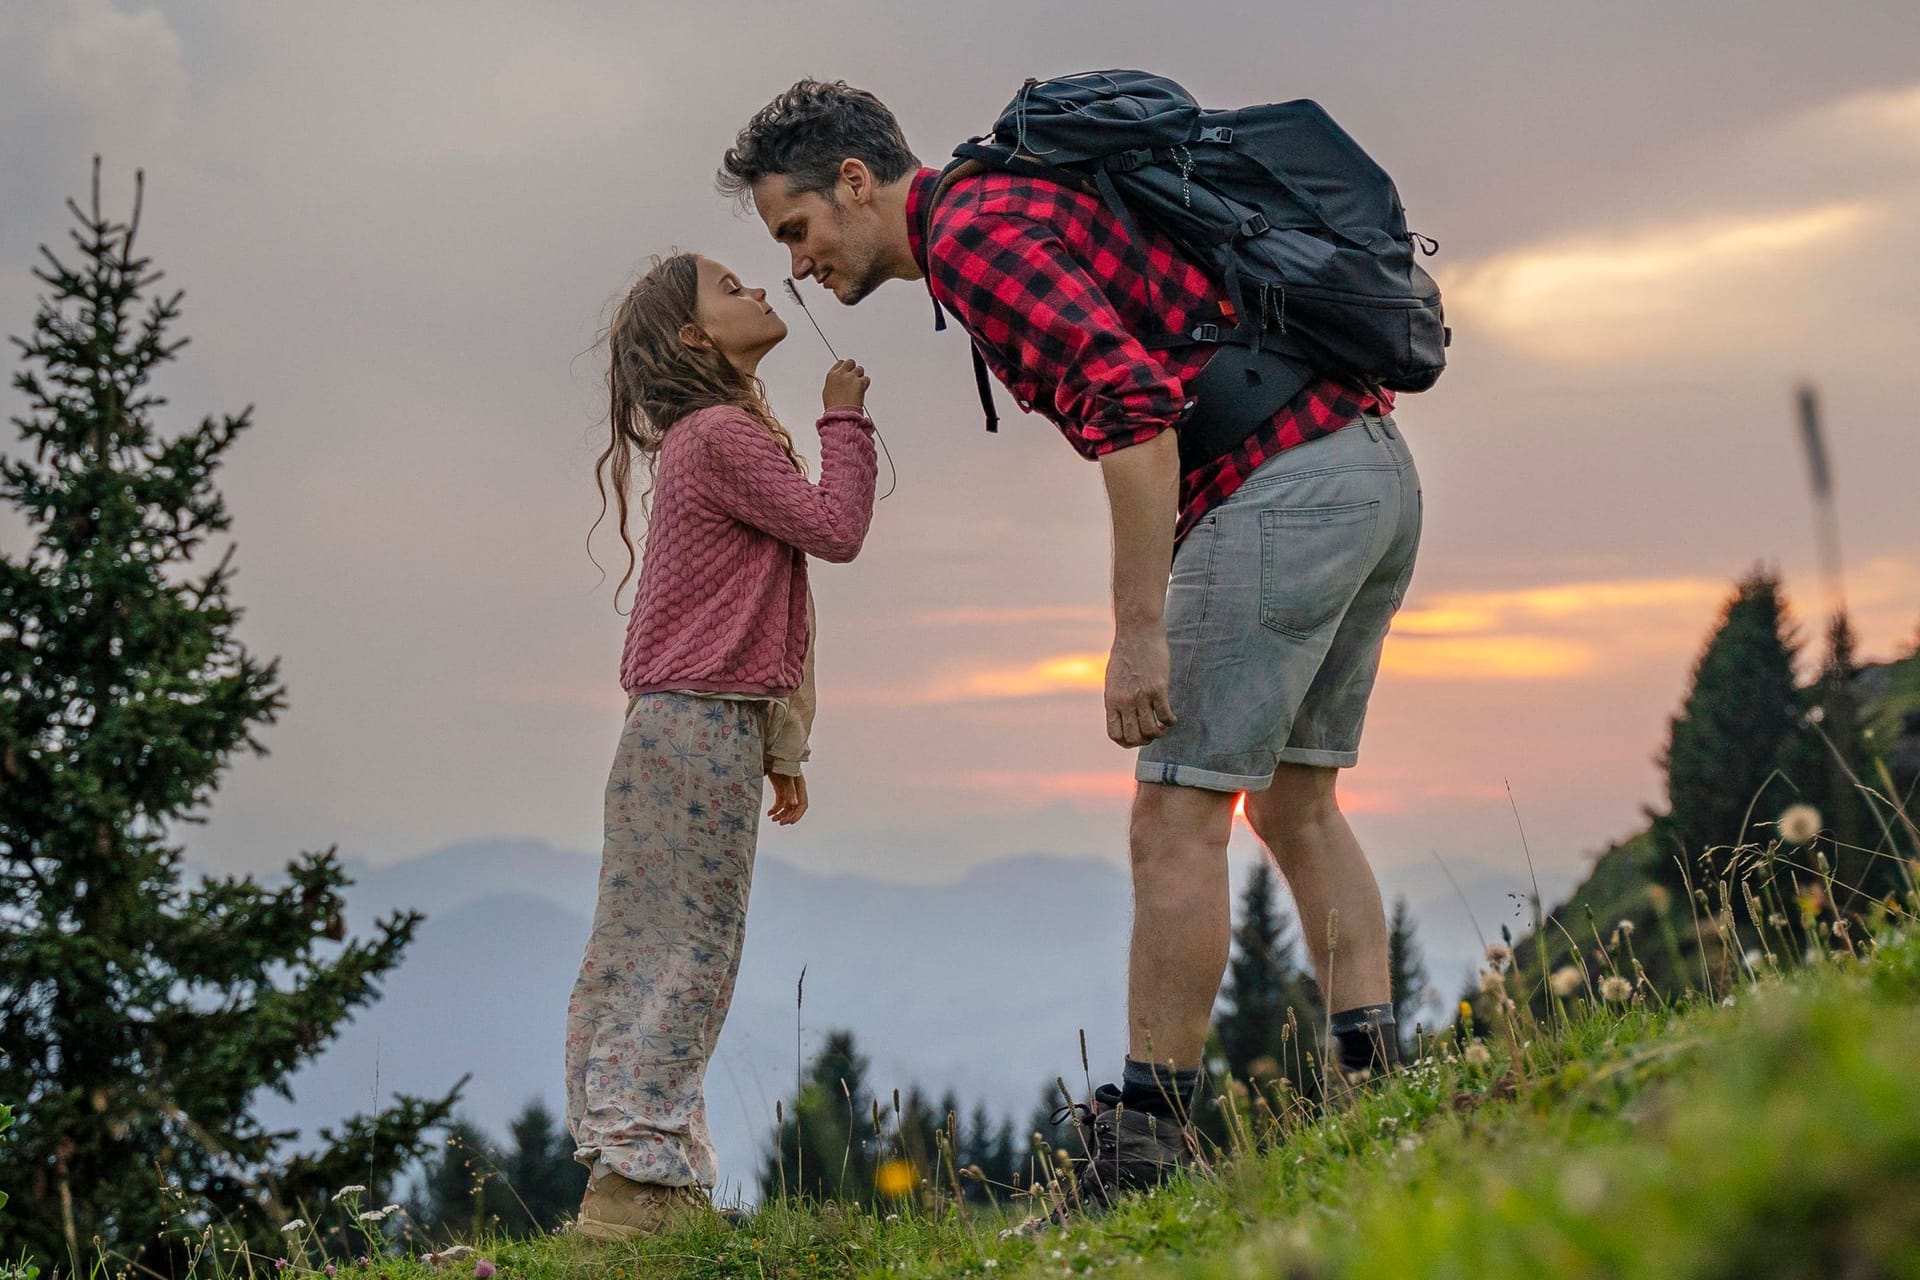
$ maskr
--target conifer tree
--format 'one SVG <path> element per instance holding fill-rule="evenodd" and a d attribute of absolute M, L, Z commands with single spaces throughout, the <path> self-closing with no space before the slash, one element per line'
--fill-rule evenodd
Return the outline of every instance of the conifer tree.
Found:
<path fill-rule="evenodd" d="M 77 222 L 66 258 L 47 250 L 35 273 L 46 290 L 27 339 L 17 338 L 20 452 L 0 457 L 0 495 L 26 524 L 26 544 L 0 555 L 0 1094 L 23 1120 L 16 1140 L 0 1148 L 0 1182 L 16 1194 L 0 1224 L 0 1257 L 26 1249 L 46 1264 L 86 1271 L 94 1238 L 165 1275 L 179 1271 L 161 1239 L 164 1213 L 179 1209 L 269 1239 L 275 1222 L 353 1182 L 380 1196 L 453 1102 L 402 1098 L 396 1107 L 321 1134 L 319 1151 L 289 1159 L 284 1135 L 266 1131 L 252 1111 L 263 1089 L 286 1094 L 293 1071 L 318 1053 L 398 962 L 420 918 L 405 912 L 379 921 L 372 939 L 347 938 L 342 912 L 346 879 L 333 852 L 302 854 L 273 888 L 241 876 L 187 882 L 177 833 L 204 813 L 222 773 L 285 705 L 276 663 L 254 656 L 237 640 L 231 545 L 215 557 L 208 543 L 230 525 L 213 477 L 250 415 L 214 416 L 174 435 L 160 429 L 154 376 L 185 344 L 169 335 L 182 305 L 136 248 L 140 198 L 126 223 L 102 213 L 96 161 L 91 206 L 69 205 Z"/>
<path fill-rule="evenodd" d="M 1294 1009 L 1294 1024 L 1309 1038 L 1321 1019 L 1308 980 L 1295 960 L 1293 923 L 1278 899 L 1278 878 L 1264 859 L 1254 865 L 1242 894 L 1239 924 L 1234 928 L 1231 959 L 1214 1027 L 1230 1078 L 1244 1080 L 1269 1060 L 1279 1074 L 1296 1077 L 1301 1073 L 1296 1062 L 1306 1046 L 1289 1044 L 1288 1009 Z M 1305 1089 L 1308 1082 L 1295 1078 L 1295 1087 Z"/>
<path fill-rule="evenodd" d="M 760 1179 L 762 1194 L 770 1198 L 783 1195 L 871 1204 L 875 1198 L 874 1157 L 879 1137 L 871 1121 L 872 1099 L 866 1081 L 868 1063 L 849 1030 L 828 1032 L 797 1097 L 786 1106 Z"/>
<path fill-rule="evenodd" d="M 1416 936 L 1416 924 L 1407 901 L 1401 897 L 1396 899 L 1389 924 L 1389 970 L 1391 998 L 1403 1052 L 1412 1050 L 1415 1025 L 1427 994 L 1428 976 L 1421 948 Z"/>
<path fill-rule="evenodd" d="M 1792 744 L 1802 707 L 1793 672 L 1797 642 L 1791 633 L 1776 572 L 1758 568 L 1739 582 L 1696 665 L 1691 688 L 1679 714 L 1672 719 L 1670 741 L 1659 760 L 1667 776 L 1669 810 L 1656 821 L 1661 874 L 1669 888 L 1685 892 L 1679 859 L 1683 859 L 1695 887 L 1710 879 L 1719 868 L 1700 864 L 1711 849 L 1765 842 L 1772 819 L 1793 797 L 1792 787 L 1774 774 Z"/>

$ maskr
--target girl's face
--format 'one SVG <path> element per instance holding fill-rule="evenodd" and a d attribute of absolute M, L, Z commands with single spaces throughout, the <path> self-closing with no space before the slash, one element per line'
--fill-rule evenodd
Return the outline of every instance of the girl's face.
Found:
<path fill-rule="evenodd" d="M 695 313 L 699 333 L 688 332 L 687 341 L 700 346 L 710 341 L 741 372 L 752 373 L 763 356 L 788 335 L 787 326 L 766 302 L 766 291 L 758 288 L 748 289 L 726 266 L 703 257 L 698 260 L 699 279 Z"/>

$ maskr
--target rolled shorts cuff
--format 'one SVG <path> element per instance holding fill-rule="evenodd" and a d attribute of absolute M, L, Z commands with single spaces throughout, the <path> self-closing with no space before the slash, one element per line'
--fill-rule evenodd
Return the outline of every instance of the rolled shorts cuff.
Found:
<path fill-rule="evenodd" d="M 1358 761 L 1358 750 L 1343 751 L 1289 746 L 1279 752 L 1277 758 L 1279 763 L 1319 767 L 1346 768 L 1354 767 Z"/>
<path fill-rule="evenodd" d="M 1263 790 L 1272 784 L 1272 775 L 1243 775 L 1206 769 L 1195 766 L 1142 758 L 1136 762 L 1136 781 L 1232 793 Z"/>

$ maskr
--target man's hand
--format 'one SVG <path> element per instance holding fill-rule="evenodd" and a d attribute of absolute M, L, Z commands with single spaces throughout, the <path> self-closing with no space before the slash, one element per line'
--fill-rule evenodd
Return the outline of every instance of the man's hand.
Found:
<path fill-rule="evenodd" d="M 775 799 L 767 814 L 778 825 L 791 825 L 799 821 L 808 808 L 808 792 L 803 775 L 770 773 L 768 777 L 772 784 Z"/>
<path fill-rule="evenodd" d="M 1105 699 L 1108 737 L 1123 747 L 1134 748 L 1160 737 L 1176 720 L 1169 701 L 1169 649 L 1164 627 L 1157 622 L 1125 625 L 1117 630 L 1105 676 Z"/>

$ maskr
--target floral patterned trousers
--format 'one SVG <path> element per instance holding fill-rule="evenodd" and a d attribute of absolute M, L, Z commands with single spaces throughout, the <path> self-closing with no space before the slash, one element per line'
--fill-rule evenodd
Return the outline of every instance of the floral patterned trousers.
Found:
<path fill-rule="evenodd" d="M 567 1120 L 579 1160 L 645 1183 L 712 1188 L 717 1172 L 703 1092 L 704 1077 L 731 1000 L 740 960 L 762 795 L 764 705 L 671 693 L 650 693 L 636 697 L 628 712 L 607 788 L 603 860 L 591 933 L 568 1010 L 566 1052 Z"/>

